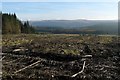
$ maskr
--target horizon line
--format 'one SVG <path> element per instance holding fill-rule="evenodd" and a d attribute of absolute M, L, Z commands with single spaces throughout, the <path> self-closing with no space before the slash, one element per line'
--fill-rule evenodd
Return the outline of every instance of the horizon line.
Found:
<path fill-rule="evenodd" d="M 20 20 L 23 21 L 43 21 L 56 20 L 64 20 L 62 21 L 67 20 L 88 20 L 95 21 L 93 20 L 100 21 L 118 21 L 118 19 L 46 19 L 42 20 Z"/>

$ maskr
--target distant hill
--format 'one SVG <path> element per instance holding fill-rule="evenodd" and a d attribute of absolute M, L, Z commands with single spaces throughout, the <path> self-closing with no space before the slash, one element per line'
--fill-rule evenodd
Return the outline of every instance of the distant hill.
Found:
<path fill-rule="evenodd" d="M 111 34 L 115 35 L 118 34 L 118 25 L 117 21 L 107 21 L 103 22 L 98 22 L 97 24 L 90 26 L 88 26 L 80 29 L 84 30 L 86 29 L 90 30 L 88 29 L 94 30 L 101 33 L 102 34 Z"/>
<path fill-rule="evenodd" d="M 34 26 L 45 27 L 60 27 L 67 28 L 80 27 L 89 26 L 94 24 L 94 22 L 93 21 L 83 20 L 44 20 L 42 21 L 30 21 L 30 24 Z"/>
<path fill-rule="evenodd" d="M 77 20 L 50 20 L 34 21 L 30 21 L 30 24 L 33 26 L 35 26 L 38 32 L 43 32 L 58 33 L 69 33 L 73 34 L 73 33 L 75 34 L 86 33 L 90 34 L 88 33 L 97 34 L 117 34 L 118 31 L 117 20 L 84 20 L 81 19 Z"/>

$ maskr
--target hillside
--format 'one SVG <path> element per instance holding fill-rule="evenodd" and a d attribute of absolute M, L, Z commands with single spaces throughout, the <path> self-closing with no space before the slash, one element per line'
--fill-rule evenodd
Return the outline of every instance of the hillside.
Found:
<path fill-rule="evenodd" d="M 81 20 L 51 20 L 35 21 L 30 21 L 30 24 L 34 26 L 36 26 L 36 30 L 39 32 L 43 32 L 56 33 L 63 33 L 76 34 L 85 33 L 90 34 L 88 33 L 97 34 L 117 34 L 118 27 L 117 25 L 117 21 L 113 20 L 83 20 L 79 19 Z"/>
<path fill-rule="evenodd" d="M 82 27 L 87 26 L 94 25 L 94 22 L 93 21 L 85 20 L 79 19 L 81 20 L 49 20 L 35 21 L 30 21 L 30 24 L 34 26 L 38 26 L 47 27 L 58 27 L 69 28 L 78 27 Z"/>

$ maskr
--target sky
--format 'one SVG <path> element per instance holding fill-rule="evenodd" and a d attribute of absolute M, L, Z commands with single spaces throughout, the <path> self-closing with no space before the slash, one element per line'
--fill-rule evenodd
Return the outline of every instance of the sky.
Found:
<path fill-rule="evenodd" d="M 20 20 L 26 21 L 27 20 L 32 20 L 36 21 L 37 20 L 68 20 L 83 19 L 94 20 L 117 20 L 118 10 L 118 4 L 117 0 L 111 0 L 112 1 L 114 2 L 109 2 L 110 0 L 104 0 L 104 2 L 97 2 L 97 0 L 96 1 L 96 2 L 93 0 L 93 2 L 88 0 L 83 0 L 87 2 L 75 2 L 81 0 L 75 0 L 72 2 L 73 0 L 69 0 L 69 3 L 68 0 L 64 0 L 65 2 L 61 2 L 64 1 L 62 0 L 59 2 L 55 2 L 55 0 L 41 0 L 41 2 L 36 2 L 39 0 L 34 0 L 35 1 L 33 2 L 21 2 L 23 1 L 19 2 L 21 0 L 16 0 L 16 3 L 15 0 L 4 0 L 2 3 L 2 12 L 5 13 L 16 13 L 16 14 Z M 29 1 L 33 1 L 33 0 L 29 0 Z M 52 1 L 51 2 L 47 2 L 48 1 Z M 101 1 L 103 0 L 99 0 Z M 43 1 L 47 1 L 45 2 Z"/>
<path fill-rule="evenodd" d="M 118 2 L 120 0 L 0 0 L 3 2 Z"/>

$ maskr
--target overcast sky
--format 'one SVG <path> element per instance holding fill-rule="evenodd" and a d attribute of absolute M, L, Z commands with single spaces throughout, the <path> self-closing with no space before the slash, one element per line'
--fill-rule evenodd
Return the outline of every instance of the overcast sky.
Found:
<path fill-rule="evenodd" d="M 80 0 L 75 0 L 72 2 L 74 0 L 62 0 L 60 1 L 65 1 L 67 2 L 62 2 L 56 2 L 58 0 L 35 0 L 33 2 L 23 2 L 23 0 L 6 0 L 2 1 L 2 12 L 5 13 L 16 13 L 19 19 L 22 20 L 42 20 L 65 19 L 66 20 L 71 19 L 69 20 L 78 19 L 83 19 L 100 20 L 113 20 L 117 19 L 118 11 L 118 0 L 98 0 L 98 3 L 97 0 L 84 0 L 84 2 L 74 2 L 76 1 L 82 1 Z M 50 1 L 48 2 L 41 2 L 43 1 Z M 38 1 L 40 2 L 35 2 L 36 1 Z M 28 1 L 33 1 L 31 0 Z M 15 2 L 18 1 L 20 2 Z M 50 2 L 51 1 L 53 2 Z M 101 1 L 103 2 L 100 2 Z M 110 2 L 111 1 L 113 2 Z"/>

